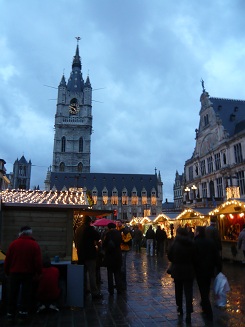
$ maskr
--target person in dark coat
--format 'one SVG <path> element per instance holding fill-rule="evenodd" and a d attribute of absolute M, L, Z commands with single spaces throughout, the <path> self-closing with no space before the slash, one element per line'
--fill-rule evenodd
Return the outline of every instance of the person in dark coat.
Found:
<path fill-rule="evenodd" d="M 32 236 L 32 230 L 30 226 L 23 226 L 19 234 L 19 237 L 11 243 L 8 249 L 4 263 L 4 270 L 9 279 L 9 293 L 7 309 L 7 315 L 9 319 L 14 319 L 17 307 L 18 297 L 20 293 L 20 300 L 19 316 L 22 318 L 27 318 L 31 307 L 33 288 L 33 281 L 34 277 L 40 276 L 42 271 L 42 259 L 40 247 L 36 241 Z"/>
<path fill-rule="evenodd" d="M 93 299 L 102 298 L 102 294 L 99 292 L 96 281 L 96 265 L 97 253 L 96 244 L 100 239 L 100 235 L 91 224 L 91 217 L 87 216 L 84 216 L 81 225 L 76 229 L 75 236 L 75 245 L 77 250 L 78 260 L 78 264 L 84 265 L 84 281 L 85 295 L 88 291 L 87 273 L 89 276 L 90 289 Z"/>
<path fill-rule="evenodd" d="M 117 293 L 121 293 L 122 291 L 121 269 L 122 263 L 122 256 L 121 247 L 122 237 L 120 231 L 116 230 L 116 225 L 113 223 L 108 223 L 108 231 L 105 235 L 103 242 L 103 247 L 105 251 L 105 259 L 104 261 L 107 268 L 108 286 L 108 291 L 110 295 L 114 295 L 114 285 L 113 278 L 114 276 Z"/>
<path fill-rule="evenodd" d="M 160 226 L 158 226 L 156 232 L 155 238 L 157 243 L 157 256 L 163 257 L 164 252 L 164 248 L 165 242 L 167 238 L 167 235 L 164 229 L 164 227 L 162 230 Z"/>
<path fill-rule="evenodd" d="M 216 222 L 217 224 L 217 218 L 215 217 L 211 217 L 210 220 L 210 224 L 205 230 L 206 236 L 208 239 L 212 239 L 215 243 L 217 249 L 218 249 L 220 255 L 221 257 L 222 251 L 222 243 L 218 228 L 217 227 Z"/>
<path fill-rule="evenodd" d="M 153 256 L 154 254 L 154 247 L 155 237 L 155 233 L 152 227 L 152 226 L 151 224 L 146 232 L 145 239 L 146 237 L 146 249 L 147 255 Z"/>
<path fill-rule="evenodd" d="M 185 293 L 186 305 L 186 322 L 191 324 L 191 314 L 193 311 L 193 292 L 194 270 L 194 265 L 195 255 L 194 244 L 192 240 L 188 237 L 188 231 L 184 228 L 179 227 L 176 232 L 176 236 L 169 250 L 168 254 L 168 258 L 171 262 L 171 276 L 174 280 L 175 286 L 175 296 L 178 314 L 183 315 L 183 292 Z"/>
<path fill-rule="evenodd" d="M 135 249 L 136 252 L 141 252 L 141 246 L 143 235 L 142 231 L 138 228 L 140 227 L 136 225 L 134 231 L 134 237 L 133 237 Z"/>
<path fill-rule="evenodd" d="M 219 253 L 217 247 L 215 243 L 212 239 L 207 238 L 205 232 L 205 227 L 201 226 L 197 226 L 195 231 L 195 235 L 194 240 L 196 254 L 195 257 L 195 268 L 196 278 L 200 293 L 201 299 L 201 304 L 203 312 L 208 320 L 213 321 L 213 313 L 209 297 L 210 297 L 210 292 L 211 280 L 213 276 L 214 278 L 215 267 L 219 273 L 221 270 L 221 265 Z"/>

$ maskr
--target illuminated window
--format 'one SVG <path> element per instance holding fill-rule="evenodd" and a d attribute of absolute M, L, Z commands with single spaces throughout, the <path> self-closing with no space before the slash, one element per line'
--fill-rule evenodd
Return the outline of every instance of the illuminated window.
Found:
<path fill-rule="evenodd" d="M 102 191 L 102 199 L 103 205 L 106 205 L 108 202 L 108 191 L 105 186 Z"/>
<path fill-rule="evenodd" d="M 133 191 L 132 189 L 131 197 L 131 201 L 132 205 L 137 205 L 138 203 L 138 198 L 136 188 L 134 187 Z"/>
<path fill-rule="evenodd" d="M 98 192 L 96 186 L 94 189 L 93 187 L 92 194 L 92 198 L 95 205 L 97 204 L 98 196 Z"/>
<path fill-rule="evenodd" d="M 153 189 L 151 193 L 151 205 L 155 206 L 157 204 L 156 193 L 155 189 Z"/>
<path fill-rule="evenodd" d="M 142 201 L 142 205 L 146 205 L 147 203 L 147 193 L 145 189 L 146 188 L 144 188 L 141 193 Z"/>
<path fill-rule="evenodd" d="M 114 205 L 118 205 L 118 192 L 116 188 L 113 188 L 112 193 L 111 200 L 111 204 Z"/>
<path fill-rule="evenodd" d="M 128 196 L 126 188 L 124 188 L 122 192 L 122 205 L 127 205 L 128 203 Z"/>

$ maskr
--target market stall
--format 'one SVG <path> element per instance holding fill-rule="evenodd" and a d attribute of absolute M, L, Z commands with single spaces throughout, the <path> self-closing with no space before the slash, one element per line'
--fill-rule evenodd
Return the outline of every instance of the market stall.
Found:
<path fill-rule="evenodd" d="M 222 242 L 222 257 L 226 259 L 231 259 L 236 261 L 240 261 L 244 260 L 242 251 L 237 249 L 237 241 L 239 234 L 242 229 L 245 222 L 245 202 L 238 200 L 234 199 L 230 199 L 222 204 L 218 207 L 213 210 L 208 214 L 211 216 L 216 216 L 217 218 L 218 226 Z"/>
<path fill-rule="evenodd" d="M 205 208 L 205 209 L 198 208 L 200 209 L 198 211 L 193 209 L 194 208 L 187 208 L 179 214 L 174 222 L 174 226 L 175 232 L 178 227 L 187 227 L 191 230 L 194 231 L 195 227 L 198 226 L 208 226 L 210 221 L 209 214 L 209 209 Z"/>

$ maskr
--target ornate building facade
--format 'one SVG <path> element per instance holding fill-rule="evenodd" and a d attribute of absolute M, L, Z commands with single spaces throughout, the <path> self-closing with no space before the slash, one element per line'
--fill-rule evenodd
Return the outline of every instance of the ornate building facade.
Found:
<path fill-rule="evenodd" d="M 81 59 L 79 55 L 79 46 L 77 45 L 76 52 L 73 59 L 71 75 L 67 83 L 63 74 L 58 89 L 58 97 L 55 118 L 55 129 L 53 153 L 53 163 L 47 174 L 45 182 L 45 190 L 77 190 L 81 189 L 86 190 L 95 209 L 113 210 L 118 219 L 128 220 L 134 217 L 140 217 L 150 215 L 159 215 L 162 211 L 162 184 L 160 172 L 147 175 L 143 174 L 124 174 L 94 173 L 90 172 L 91 141 L 92 125 L 92 87 L 88 76 L 85 83 L 83 79 Z"/>
<path fill-rule="evenodd" d="M 201 203 L 205 205 L 209 204 L 215 206 L 228 198 L 236 198 L 240 197 L 245 200 L 245 101 L 239 100 L 210 97 L 203 84 L 203 91 L 200 98 L 201 108 L 199 113 L 200 117 L 199 127 L 196 131 L 196 145 L 192 157 L 185 162 L 184 170 L 183 193 L 183 197 L 184 203 Z M 232 193 L 227 195 L 227 191 Z"/>

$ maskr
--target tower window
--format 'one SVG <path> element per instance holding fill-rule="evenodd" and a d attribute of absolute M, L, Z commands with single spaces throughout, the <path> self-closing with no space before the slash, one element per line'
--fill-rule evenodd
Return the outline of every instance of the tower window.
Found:
<path fill-rule="evenodd" d="M 79 152 L 83 152 L 83 139 L 81 136 L 79 139 Z"/>
<path fill-rule="evenodd" d="M 78 164 L 78 171 L 81 172 L 82 172 L 83 166 L 81 162 Z"/>
<path fill-rule="evenodd" d="M 65 152 L 66 150 L 66 138 L 63 136 L 61 140 L 61 152 Z"/>
<path fill-rule="evenodd" d="M 64 162 L 61 162 L 60 165 L 59 170 L 60 172 L 64 172 L 65 170 L 65 166 Z"/>

